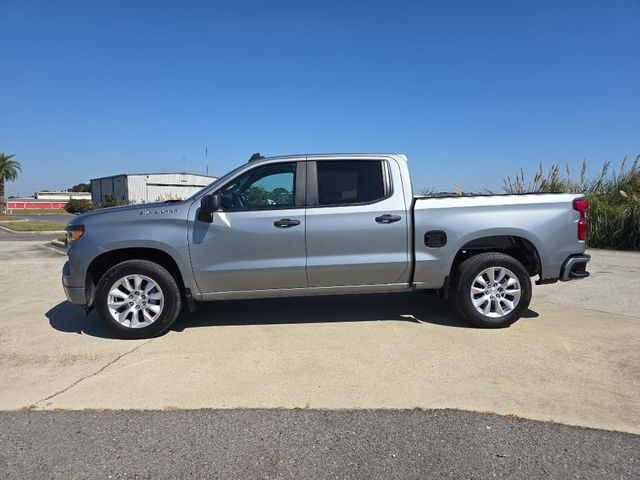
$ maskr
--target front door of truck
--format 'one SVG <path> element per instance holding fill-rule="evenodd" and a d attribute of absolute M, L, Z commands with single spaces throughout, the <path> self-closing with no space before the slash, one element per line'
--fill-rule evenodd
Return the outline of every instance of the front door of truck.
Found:
<path fill-rule="evenodd" d="M 214 213 L 212 224 L 198 220 L 196 209 L 192 208 L 193 221 L 189 242 L 192 265 L 197 285 L 202 293 L 213 293 L 307 287 L 306 273 L 304 188 L 306 167 L 304 162 L 279 162 L 259 166 L 238 176 L 219 189 L 221 210 Z"/>
<path fill-rule="evenodd" d="M 400 179 L 400 170 L 395 162 L 383 160 L 355 160 L 321 160 L 307 163 L 308 184 L 307 195 L 308 205 L 306 218 L 307 228 L 307 273 L 310 287 L 355 286 L 388 284 L 407 282 L 409 262 L 408 222 L 401 182 L 392 183 L 392 178 Z"/>

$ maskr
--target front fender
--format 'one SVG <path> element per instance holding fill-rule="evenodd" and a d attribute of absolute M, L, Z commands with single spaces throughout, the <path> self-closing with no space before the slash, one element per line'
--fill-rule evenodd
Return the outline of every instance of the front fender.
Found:
<path fill-rule="evenodd" d="M 99 257 L 107 253 L 125 249 L 152 249 L 165 253 L 173 259 L 179 270 L 185 287 L 197 293 L 191 269 L 187 239 L 186 207 L 182 215 L 175 214 L 160 215 L 149 218 L 142 217 L 135 211 L 122 212 L 118 215 L 98 215 L 90 219 L 85 226 L 85 233 L 80 239 L 70 244 L 68 251 L 70 276 L 67 280 L 69 286 L 84 286 L 88 271 L 93 262 Z"/>

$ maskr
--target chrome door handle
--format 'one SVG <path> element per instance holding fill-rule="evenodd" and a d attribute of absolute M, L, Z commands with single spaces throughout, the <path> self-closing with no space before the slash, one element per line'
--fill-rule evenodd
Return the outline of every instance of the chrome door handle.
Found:
<path fill-rule="evenodd" d="M 401 216 L 388 214 L 384 214 L 375 218 L 375 222 L 383 224 L 393 223 L 401 220 Z"/>

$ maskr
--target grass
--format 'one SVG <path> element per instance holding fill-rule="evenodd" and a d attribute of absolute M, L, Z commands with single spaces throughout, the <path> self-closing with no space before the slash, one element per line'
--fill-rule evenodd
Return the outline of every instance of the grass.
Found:
<path fill-rule="evenodd" d="M 24 222 L 17 222 L 2 224 L 2 226 L 11 230 L 18 232 L 35 232 L 58 231 L 64 230 L 64 225 L 56 223 L 51 222 L 29 221 Z"/>
<path fill-rule="evenodd" d="M 16 213 L 17 214 L 28 214 L 49 215 L 70 215 L 63 209 L 17 209 L 12 210 L 12 214 Z"/>
<path fill-rule="evenodd" d="M 532 181 L 527 182 L 522 169 L 514 178 L 508 177 L 504 180 L 504 188 L 507 193 L 535 193 L 558 192 L 583 193 L 589 202 L 590 206 L 587 212 L 587 218 L 589 222 L 589 232 L 587 243 L 589 247 L 622 250 L 640 251 L 640 154 L 630 168 L 626 169 L 627 157 L 623 160 L 618 171 L 612 171 L 610 161 L 604 164 L 599 175 L 590 179 L 587 174 L 587 165 L 584 161 L 578 181 L 572 179 L 568 166 L 565 174 L 561 174 L 559 165 L 553 165 L 548 174 L 540 167 Z"/>

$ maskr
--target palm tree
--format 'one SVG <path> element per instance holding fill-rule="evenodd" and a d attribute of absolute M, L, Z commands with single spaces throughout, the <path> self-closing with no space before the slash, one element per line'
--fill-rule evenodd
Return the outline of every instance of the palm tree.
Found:
<path fill-rule="evenodd" d="M 4 153 L 0 153 L 0 212 L 4 213 L 6 209 L 5 196 L 5 181 L 15 181 L 21 171 L 21 167 L 20 163 L 14 160 L 10 160 L 15 156 L 14 154 L 8 155 Z"/>

